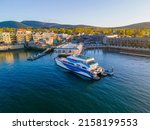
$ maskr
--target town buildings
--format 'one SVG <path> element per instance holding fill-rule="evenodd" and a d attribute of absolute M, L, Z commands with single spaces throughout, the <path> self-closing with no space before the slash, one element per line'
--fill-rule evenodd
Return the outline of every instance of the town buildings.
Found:
<path fill-rule="evenodd" d="M 116 35 L 112 35 L 114 36 L 105 36 L 103 40 L 103 43 L 106 44 L 120 46 L 124 46 L 139 47 L 148 47 L 148 46 L 150 43 L 150 38 L 144 38 L 130 37 L 120 37 Z"/>
<path fill-rule="evenodd" d="M 53 33 L 47 32 L 35 32 L 37 33 L 33 33 L 33 39 L 35 43 L 39 43 L 41 41 L 39 40 L 44 40 L 45 42 L 45 44 L 52 45 L 53 45 L 53 42 L 56 37 L 57 36 Z"/>
<path fill-rule="evenodd" d="M 27 29 L 18 29 L 16 35 L 17 39 L 17 43 L 20 44 L 28 42 L 32 40 L 32 32 L 30 31 L 25 30 Z"/>
<path fill-rule="evenodd" d="M 117 35 L 113 35 L 95 34 L 87 35 L 83 34 L 77 35 L 71 35 L 63 33 L 59 34 L 52 32 L 44 31 L 46 32 L 32 32 L 26 29 L 19 29 L 15 32 L 0 32 L 0 44 L 10 45 L 13 44 L 24 44 L 24 43 L 44 45 L 57 45 L 69 42 L 75 43 L 79 43 L 81 42 L 88 45 L 89 44 L 101 44 L 110 45 L 121 46 L 138 47 L 142 47 L 149 48 L 150 46 L 150 38 L 146 38 L 128 37 L 122 37 Z"/>

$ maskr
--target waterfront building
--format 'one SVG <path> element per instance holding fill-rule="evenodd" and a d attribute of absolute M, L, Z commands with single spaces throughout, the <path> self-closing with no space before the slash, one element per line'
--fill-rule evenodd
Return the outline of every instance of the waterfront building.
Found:
<path fill-rule="evenodd" d="M 17 41 L 19 44 L 27 42 L 26 41 L 26 29 L 18 29 L 16 34 L 17 38 Z"/>
<path fill-rule="evenodd" d="M 119 37 L 117 36 L 119 35 L 106 35 L 103 39 L 103 43 L 106 44 L 110 44 L 110 41 L 108 41 Z"/>
<path fill-rule="evenodd" d="M 32 36 L 32 32 L 30 31 L 26 31 L 26 32 L 25 38 L 26 42 L 30 43 L 28 42 L 32 41 L 33 37 Z"/>
<path fill-rule="evenodd" d="M 150 38 L 145 38 L 131 37 L 105 37 L 104 41 L 103 39 L 105 45 L 106 44 L 120 46 L 125 46 L 140 47 L 148 47 L 150 44 Z"/>
<path fill-rule="evenodd" d="M 42 35 L 42 39 L 46 41 L 46 44 L 52 45 L 53 43 L 53 39 L 54 41 L 52 34 L 53 33 L 44 32 Z"/>
<path fill-rule="evenodd" d="M 32 40 L 32 32 L 30 31 L 25 30 L 27 29 L 18 29 L 16 34 L 17 38 L 17 41 L 19 44 L 29 42 Z"/>
<path fill-rule="evenodd" d="M 45 44 L 53 45 L 53 41 L 55 36 L 53 33 L 46 32 L 40 33 L 42 32 L 36 32 L 38 33 L 33 33 L 33 39 L 35 43 L 39 43 L 39 42 L 41 39 L 45 41 L 47 43 Z"/>
<path fill-rule="evenodd" d="M 32 34 L 33 38 L 33 39 L 35 43 L 39 41 L 41 38 L 42 40 L 42 33 L 40 32 L 36 32 L 35 34 L 35 32 Z"/>
<path fill-rule="evenodd" d="M 12 43 L 10 33 L 8 32 L 3 32 L 2 35 L 2 39 L 3 43 L 7 44 L 11 44 Z"/>
<path fill-rule="evenodd" d="M 105 36 L 104 34 L 96 34 L 94 35 L 83 35 L 78 38 L 80 38 L 79 42 L 80 41 L 84 42 L 84 44 L 95 43 L 93 44 L 98 43 L 103 43 L 103 40 Z"/>
<path fill-rule="evenodd" d="M 16 34 L 17 33 L 11 32 L 10 34 L 11 42 L 12 44 L 16 44 L 17 43 Z"/>
<path fill-rule="evenodd" d="M 2 32 L 4 33 L 0 33 L 0 43 L 7 44 L 15 44 L 16 42 L 16 34 L 13 32 Z"/>
<path fill-rule="evenodd" d="M 0 33 L 0 43 L 3 43 L 3 40 L 2 33 Z"/>
<path fill-rule="evenodd" d="M 101 34 L 97 34 L 93 35 L 90 35 L 90 38 L 92 42 L 97 43 L 103 43 L 103 38 L 104 40 L 105 35 Z"/>

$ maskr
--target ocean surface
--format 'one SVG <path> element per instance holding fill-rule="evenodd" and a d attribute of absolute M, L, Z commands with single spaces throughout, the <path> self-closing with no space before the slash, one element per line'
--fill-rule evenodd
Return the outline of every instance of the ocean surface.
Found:
<path fill-rule="evenodd" d="M 101 80 L 97 81 L 90 80 L 84 79 L 80 77 L 75 74 L 69 72 L 65 72 L 59 67 L 55 64 L 54 59 L 56 56 L 56 54 L 50 54 L 43 57 L 35 61 L 27 61 L 27 57 L 38 52 L 26 51 L 0 52 L 0 112 L 52 112 L 58 112 L 56 113 L 65 112 L 101 112 L 99 113 L 106 112 L 118 112 L 122 113 L 127 112 L 131 113 L 138 112 L 150 112 L 150 58 L 132 56 L 109 52 L 101 50 L 88 50 L 84 52 L 88 56 L 94 57 L 95 59 L 102 67 L 107 68 L 113 67 L 115 72 L 114 76 L 102 78 Z"/>

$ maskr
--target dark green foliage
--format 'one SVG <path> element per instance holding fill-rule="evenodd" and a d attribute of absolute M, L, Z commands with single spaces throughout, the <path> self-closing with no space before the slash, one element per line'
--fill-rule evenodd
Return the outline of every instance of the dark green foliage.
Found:
<path fill-rule="evenodd" d="M 29 28 L 31 26 L 28 26 L 22 23 L 14 21 L 7 21 L 3 22 L 0 22 L 0 28 Z"/>

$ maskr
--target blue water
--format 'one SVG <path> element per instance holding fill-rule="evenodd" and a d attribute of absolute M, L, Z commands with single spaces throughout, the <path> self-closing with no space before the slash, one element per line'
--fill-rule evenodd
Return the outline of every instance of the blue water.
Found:
<path fill-rule="evenodd" d="M 86 80 L 74 74 L 67 72 L 62 71 L 62 69 L 57 66 L 54 61 L 55 54 L 51 54 L 32 62 L 26 60 L 29 56 L 36 52 L 23 51 L 7 52 L 0 53 L 0 112 L 150 112 L 150 58 L 139 57 L 120 54 L 116 53 L 112 53 L 100 50 L 88 50 L 84 53 L 88 56 L 94 57 L 98 61 L 100 65 L 106 68 L 113 66 L 115 71 L 114 76 L 102 78 L 101 80 L 97 81 Z"/>

